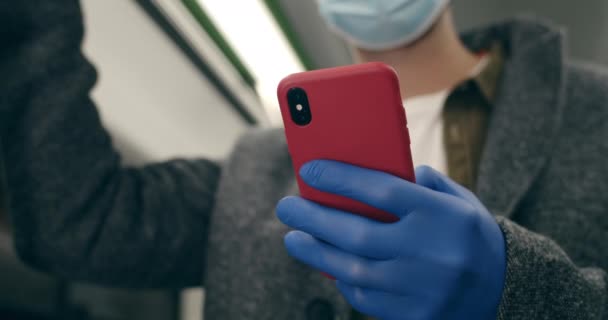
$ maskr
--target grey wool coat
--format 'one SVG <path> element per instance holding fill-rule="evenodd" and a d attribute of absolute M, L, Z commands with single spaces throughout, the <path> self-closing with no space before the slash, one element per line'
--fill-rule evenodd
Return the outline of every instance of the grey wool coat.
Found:
<path fill-rule="evenodd" d="M 281 243 L 286 229 L 274 217 L 274 206 L 281 197 L 297 192 L 283 135 L 281 130 L 252 132 L 241 139 L 223 168 L 205 160 L 178 160 L 141 167 L 123 167 L 88 95 L 97 75 L 80 51 L 83 31 L 78 0 L 0 1 L 0 134 L 5 172 L 4 191 L 11 216 L 17 249 L 23 260 L 40 269 L 68 278 L 124 287 L 172 288 L 203 285 L 206 289 L 205 319 L 348 319 L 352 311 L 328 279 L 288 257 Z M 483 203 L 494 213 L 507 241 L 507 277 L 499 313 L 499 319 L 607 319 L 608 221 L 608 131 L 608 75 L 599 68 L 572 63 L 564 52 L 564 33 L 547 24 L 518 19 L 468 33 L 463 39 L 473 49 L 482 49 L 497 41 L 504 43 L 506 63 L 491 121 L 476 191 Z"/>
<path fill-rule="evenodd" d="M 519 19 L 466 34 L 463 39 L 473 50 L 487 48 L 495 41 L 501 41 L 506 50 L 506 64 L 491 122 L 480 170 L 477 194 L 490 211 L 495 214 L 506 239 L 508 259 L 506 283 L 499 313 L 499 319 L 608 319 L 607 291 L 608 247 L 608 76 L 597 68 L 571 64 L 565 55 L 563 33 L 550 25 Z M 241 140 L 222 174 L 215 209 L 211 218 L 206 281 L 207 294 L 206 315 L 213 319 L 308 319 L 348 319 L 350 310 L 331 282 L 315 271 L 289 258 L 283 249 L 282 235 L 288 230 L 277 222 L 273 212 L 274 205 L 284 195 L 295 192 L 293 175 L 283 134 L 279 131 L 253 133 Z"/>

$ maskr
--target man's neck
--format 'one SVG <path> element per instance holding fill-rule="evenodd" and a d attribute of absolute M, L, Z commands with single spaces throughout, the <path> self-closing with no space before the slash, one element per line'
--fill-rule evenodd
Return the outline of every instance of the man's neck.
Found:
<path fill-rule="evenodd" d="M 451 13 L 448 9 L 429 33 L 417 42 L 409 46 L 386 51 L 377 52 L 355 49 L 355 57 L 361 62 L 380 61 L 388 64 L 395 68 L 399 75 L 401 86 L 401 94 L 404 99 L 416 96 L 428 94 L 452 88 L 468 78 L 479 61 L 479 57 L 467 49 L 461 41 L 455 29 L 452 19 Z"/>

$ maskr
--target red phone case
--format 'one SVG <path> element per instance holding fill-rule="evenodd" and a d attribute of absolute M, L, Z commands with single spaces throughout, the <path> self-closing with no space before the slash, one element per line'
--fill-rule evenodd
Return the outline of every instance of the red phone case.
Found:
<path fill-rule="evenodd" d="M 386 172 L 413 182 L 415 178 L 410 148 L 410 142 L 405 112 L 402 102 L 397 74 L 392 68 L 382 63 L 368 63 L 357 65 L 319 70 L 291 75 L 281 81 L 278 88 L 278 95 L 289 149 L 302 197 L 326 206 L 354 213 L 384 222 L 393 222 L 397 220 L 396 216 L 351 199 L 319 191 L 308 186 L 300 178 L 298 173 L 301 166 L 309 161 L 321 159 L 334 160 L 362 167 Z M 313 120 L 307 126 L 298 126 L 292 119 L 289 107 L 288 93 L 291 88 L 302 88 L 307 94 Z"/>

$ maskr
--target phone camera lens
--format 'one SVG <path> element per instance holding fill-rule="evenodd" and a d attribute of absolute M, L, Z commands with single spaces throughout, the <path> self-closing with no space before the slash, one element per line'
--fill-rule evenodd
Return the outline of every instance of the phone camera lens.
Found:
<path fill-rule="evenodd" d="M 302 88 L 293 88 L 289 90 L 287 95 L 291 116 L 294 123 L 300 126 L 305 126 L 311 123 L 312 119 L 312 114 L 311 112 L 307 94 Z"/>

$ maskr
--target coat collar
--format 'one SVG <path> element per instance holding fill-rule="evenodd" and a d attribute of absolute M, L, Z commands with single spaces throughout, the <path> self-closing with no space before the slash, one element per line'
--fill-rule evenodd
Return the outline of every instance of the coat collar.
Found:
<path fill-rule="evenodd" d="M 565 71 L 564 37 L 562 31 L 547 23 L 541 23 L 524 17 L 479 31 L 474 31 L 463 36 L 465 42 L 472 50 L 481 50 L 490 46 L 497 41 L 501 42 L 505 52 L 505 63 L 502 78 L 498 85 L 498 89 L 478 178 L 477 195 L 492 213 L 509 217 L 513 215 L 519 204 L 538 176 L 548 159 L 552 143 L 561 118 L 564 103 Z"/>

